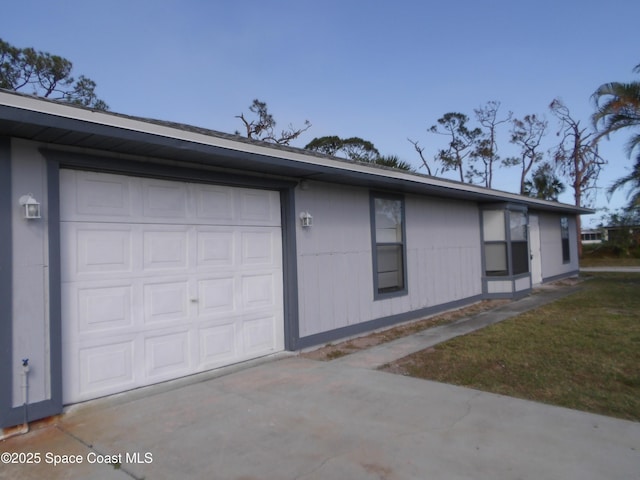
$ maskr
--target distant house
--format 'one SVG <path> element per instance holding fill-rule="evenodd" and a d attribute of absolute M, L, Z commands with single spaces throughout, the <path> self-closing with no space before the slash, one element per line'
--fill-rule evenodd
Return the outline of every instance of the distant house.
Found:
<path fill-rule="evenodd" d="M 599 244 L 605 242 L 618 242 L 623 239 L 636 244 L 640 243 L 640 226 L 634 225 L 629 225 L 625 226 L 604 226 L 597 229 L 584 229 L 581 233 L 581 241 L 583 245 L 592 244 Z"/>
<path fill-rule="evenodd" d="M 602 243 L 605 238 L 606 240 L 606 231 L 602 229 L 584 229 L 581 233 L 581 241 L 583 245 L 594 244 L 598 244 Z"/>
<path fill-rule="evenodd" d="M 102 112 L 0 90 L 0 336 L 0 425 L 4 427 L 23 423 L 23 359 L 29 359 L 28 388 L 29 420 L 61 413 L 62 406 L 170 380 L 286 350 L 295 351 L 490 298 L 513 298 L 529 294 L 535 285 L 578 274 L 576 216 L 594 211 L 408 172 L 355 163 L 294 148 L 280 147 L 190 126 Z"/>

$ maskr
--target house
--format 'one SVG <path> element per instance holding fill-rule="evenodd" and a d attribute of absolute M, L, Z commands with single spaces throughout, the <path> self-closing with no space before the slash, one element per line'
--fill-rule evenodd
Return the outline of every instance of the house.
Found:
<path fill-rule="evenodd" d="M 578 273 L 576 216 L 593 211 L 413 173 L 367 165 L 183 125 L 104 112 L 0 90 L 0 325 L 0 427 L 22 424 L 27 402 L 30 421 L 62 412 L 62 406 L 190 375 L 284 350 L 295 351 L 489 298 L 512 298 L 527 295 L 535 285 Z"/>
<path fill-rule="evenodd" d="M 600 244 L 607 239 L 607 231 L 603 229 L 582 229 L 581 234 L 581 243 L 584 245 L 596 244 Z"/>
<path fill-rule="evenodd" d="M 629 244 L 630 245 L 638 245 L 640 242 L 640 226 L 636 225 L 614 225 L 610 226 L 602 226 L 596 229 L 583 229 L 581 232 L 581 241 L 583 245 L 594 244 L 600 244 L 604 242 Z"/>

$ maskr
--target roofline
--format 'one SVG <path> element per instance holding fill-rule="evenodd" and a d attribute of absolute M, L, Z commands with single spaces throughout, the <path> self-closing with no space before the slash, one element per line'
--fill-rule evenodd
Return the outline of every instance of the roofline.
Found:
<path fill-rule="evenodd" d="M 512 193 L 401 170 L 379 167 L 320 154 L 302 149 L 249 140 L 243 137 L 177 123 L 148 119 L 92 109 L 80 106 L 0 89 L 0 119 L 29 124 L 52 124 L 50 120 L 46 122 L 44 116 L 91 124 L 106 136 L 114 135 L 113 129 L 132 134 L 140 141 L 150 144 L 150 136 L 180 143 L 179 149 L 198 149 L 210 147 L 228 152 L 233 156 L 239 154 L 252 156 L 264 162 L 271 159 L 278 162 L 287 161 L 310 172 L 325 173 L 330 172 L 334 175 L 343 175 L 347 178 L 365 180 L 369 184 L 378 184 L 386 188 L 397 188 L 401 190 L 422 191 L 426 194 L 435 194 L 470 197 L 485 202 L 514 202 L 527 205 L 533 209 L 569 212 L 580 214 L 592 214 L 595 210 L 562 203 L 528 197 Z"/>

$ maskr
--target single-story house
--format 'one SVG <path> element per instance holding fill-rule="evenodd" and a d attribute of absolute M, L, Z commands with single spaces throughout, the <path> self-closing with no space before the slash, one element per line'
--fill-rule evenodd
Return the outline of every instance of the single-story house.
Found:
<path fill-rule="evenodd" d="M 636 245 L 640 244 L 640 226 L 636 225 L 614 225 L 612 226 L 602 226 L 596 229 L 583 229 L 581 232 L 581 241 L 583 245 L 592 244 L 599 244 L 607 242 L 618 243 L 627 243 L 631 245 Z"/>
<path fill-rule="evenodd" d="M 599 244 L 607 240 L 607 231 L 603 229 L 582 229 L 581 234 L 581 243 L 584 245 Z"/>
<path fill-rule="evenodd" d="M 535 285 L 578 273 L 576 216 L 593 211 L 404 171 L 356 163 L 299 149 L 274 145 L 190 126 L 104 112 L 7 91 L 0 92 L 0 427 L 22 425 L 27 410 L 29 421 L 61 413 L 63 406 L 202 372 L 285 350 L 295 351 L 490 298 L 512 298 L 527 295 Z"/>

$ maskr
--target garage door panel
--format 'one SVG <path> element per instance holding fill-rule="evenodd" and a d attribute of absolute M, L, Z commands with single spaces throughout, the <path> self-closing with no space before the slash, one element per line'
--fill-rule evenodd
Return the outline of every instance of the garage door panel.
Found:
<path fill-rule="evenodd" d="M 232 224 L 235 216 L 235 205 L 233 193 L 235 191 L 229 187 L 218 186 L 200 185 L 195 184 L 193 187 L 195 193 L 196 203 L 196 218 L 202 220 L 207 223 L 220 224 Z"/>
<path fill-rule="evenodd" d="M 261 274 L 245 275 L 241 276 L 242 294 L 242 305 L 243 309 L 267 308 L 272 307 L 276 304 L 276 289 L 275 285 L 276 281 L 275 275 L 270 272 Z"/>
<path fill-rule="evenodd" d="M 241 236 L 242 253 L 241 260 L 241 265 L 274 265 L 277 261 L 277 253 L 274 248 L 275 238 L 274 232 L 268 231 L 242 231 Z"/>
<path fill-rule="evenodd" d="M 160 335 L 156 335 L 145 338 L 144 350 L 145 352 L 145 363 L 146 369 L 145 373 L 148 378 L 158 377 L 167 378 L 176 378 L 190 373 L 190 351 L 189 330 L 166 332 Z"/>
<path fill-rule="evenodd" d="M 115 272 L 122 273 L 131 272 L 133 268 L 132 254 L 133 246 L 133 233 L 132 228 L 124 226 L 106 228 L 100 225 L 69 224 L 64 228 L 65 232 L 62 236 L 62 241 L 68 241 L 69 245 L 63 244 L 64 248 L 70 249 L 68 266 L 73 270 L 63 271 L 63 275 L 86 274 L 99 274 L 107 272 Z"/>
<path fill-rule="evenodd" d="M 146 227 L 143 233 L 143 256 L 144 260 L 143 265 L 144 270 L 175 269 L 186 269 L 188 265 L 188 232 L 186 227 L 178 231 L 170 230 L 156 230 Z"/>
<path fill-rule="evenodd" d="M 228 322 L 215 325 L 210 325 L 200 329 L 198 334 L 200 347 L 199 354 L 199 361 L 201 368 L 206 368 L 207 366 L 216 365 L 237 357 L 238 348 L 237 339 L 236 322 Z"/>
<path fill-rule="evenodd" d="M 135 385 L 134 364 L 134 340 L 83 348 L 79 350 L 79 391 L 74 395 L 79 399 L 86 399 L 101 395 L 122 391 L 131 388 Z"/>
<path fill-rule="evenodd" d="M 60 190 L 61 206 L 61 217 L 62 221 L 85 220 L 93 220 L 97 217 L 108 219 L 115 216 L 120 219 L 132 216 L 131 182 L 129 178 L 116 175 L 102 174 L 98 173 L 67 170 L 61 170 L 60 175 L 61 183 L 68 187 Z"/>
<path fill-rule="evenodd" d="M 218 315 L 226 313 L 231 313 L 235 311 L 235 302 L 236 294 L 235 279 L 233 275 L 214 278 L 205 278 L 198 281 L 198 295 L 197 299 L 198 311 L 198 316 L 203 316 Z"/>
<path fill-rule="evenodd" d="M 243 323 L 243 345 L 245 353 L 250 356 L 253 354 L 265 354 L 274 351 L 275 335 L 274 326 L 275 320 L 273 316 L 263 316 L 261 317 L 245 319 Z"/>
<path fill-rule="evenodd" d="M 228 229 L 206 230 L 202 228 L 197 230 L 197 265 L 199 268 L 214 267 L 230 267 L 234 265 L 235 250 L 234 246 L 236 241 L 234 231 Z"/>
<path fill-rule="evenodd" d="M 263 190 L 241 189 L 236 189 L 236 202 L 238 206 L 237 210 L 238 214 L 235 220 L 239 225 L 253 225 L 276 226 L 280 226 L 279 195 L 277 192 Z"/>
<path fill-rule="evenodd" d="M 172 281 L 145 284 L 143 288 L 144 294 L 144 318 L 146 324 L 157 324 L 163 322 L 187 321 L 189 314 L 189 283 L 188 279 L 176 282 L 174 278 Z"/>
<path fill-rule="evenodd" d="M 188 209 L 187 202 L 187 184 L 176 182 L 142 179 L 143 205 L 142 217 L 173 220 L 186 218 Z"/>
<path fill-rule="evenodd" d="M 119 285 L 115 286 L 103 286 L 92 288 L 84 288 L 76 290 L 77 303 L 71 298 L 71 306 L 75 311 L 78 321 L 78 329 L 79 333 L 119 329 L 132 326 L 133 287 L 129 285 Z"/>
<path fill-rule="evenodd" d="M 284 349 L 282 263 L 279 194 L 275 192 L 194 184 L 111 175 L 63 171 L 61 190 L 65 192 L 61 205 L 61 225 L 63 348 L 63 402 L 71 403 L 159 382 L 271 353 Z M 82 210 L 77 204 L 81 198 L 90 202 L 90 208 Z M 119 203 L 112 197 L 123 196 Z"/>

